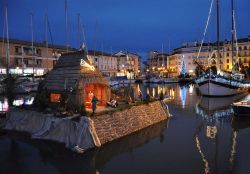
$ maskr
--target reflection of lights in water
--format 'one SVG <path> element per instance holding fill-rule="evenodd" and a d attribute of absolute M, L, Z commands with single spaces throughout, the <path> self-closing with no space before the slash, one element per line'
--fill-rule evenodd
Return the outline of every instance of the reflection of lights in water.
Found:
<path fill-rule="evenodd" d="M 194 85 L 190 85 L 189 89 L 189 93 L 192 94 L 194 89 Z"/>
<path fill-rule="evenodd" d="M 236 154 L 236 143 L 237 133 L 235 130 L 233 133 L 232 146 L 232 148 L 230 154 L 230 159 L 229 160 L 231 167 L 233 167 L 235 154 Z"/>
<path fill-rule="evenodd" d="M 207 129 L 206 136 L 212 139 L 214 139 L 216 137 L 217 131 L 217 127 L 215 126 L 207 126 Z"/>
<path fill-rule="evenodd" d="M 153 94 L 152 94 L 154 98 L 155 96 L 155 88 L 153 88 Z"/>
<path fill-rule="evenodd" d="M 198 136 L 196 136 L 195 141 L 196 139 L 196 144 L 198 151 L 200 154 L 202 158 L 203 163 L 204 161 L 205 168 L 205 172 L 206 174 L 209 173 L 210 167 L 209 169 L 209 164 L 205 157 L 205 156 L 201 149 L 200 142 L 198 138 Z"/>
<path fill-rule="evenodd" d="M 7 99 L 4 99 L 3 103 L 1 100 L 0 103 L 0 112 L 7 112 L 9 107 Z"/>
<path fill-rule="evenodd" d="M 183 106 L 185 105 L 186 97 L 186 88 L 184 87 L 182 88 L 180 88 L 180 95 L 182 103 L 182 107 Z"/>
<path fill-rule="evenodd" d="M 149 88 L 147 88 L 147 93 L 149 96 Z"/>
<path fill-rule="evenodd" d="M 169 92 L 170 94 L 170 96 L 173 100 L 175 97 L 175 92 L 173 88 L 171 88 Z"/>
<path fill-rule="evenodd" d="M 204 120 L 211 122 L 215 120 L 216 118 L 220 118 L 229 116 L 233 113 L 233 109 L 231 108 L 223 110 L 217 111 L 212 112 L 214 113 L 208 114 L 197 105 L 196 104 L 195 110 L 196 114 L 201 116 Z"/>

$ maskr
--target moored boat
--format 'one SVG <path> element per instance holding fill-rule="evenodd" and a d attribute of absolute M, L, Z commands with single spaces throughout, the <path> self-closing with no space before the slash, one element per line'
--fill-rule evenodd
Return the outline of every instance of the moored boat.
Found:
<path fill-rule="evenodd" d="M 246 116 L 250 117 L 250 100 L 245 100 L 240 102 L 234 103 L 232 104 L 233 110 L 235 115 L 238 116 Z"/>
<path fill-rule="evenodd" d="M 238 73 L 240 68 L 236 65 L 239 65 L 238 57 L 235 58 L 234 55 L 239 55 L 235 53 L 235 42 L 237 48 L 237 41 L 235 25 L 234 6 L 234 2 L 235 1 L 231 0 L 232 8 L 232 39 L 231 43 L 232 49 L 232 72 L 229 74 L 225 73 L 228 76 L 224 77 L 219 74 L 224 72 L 220 71 L 221 65 L 220 61 L 221 55 L 220 51 L 221 49 L 219 30 L 219 0 L 217 0 L 217 49 L 212 52 L 209 59 L 210 59 L 211 63 L 215 64 L 216 69 L 216 72 L 210 72 L 212 71 L 212 67 L 210 67 L 210 69 L 206 71 L 204 69 L 202 70 L 206 73 L 197 78 L 195 81 L 199 88 L 201 95 L 207 96 L 218 97 L 222 97 L 235 95 L 247 92 L 250 86 L 250 83 L 246 84 L 245 82 L 244 84 L 244 75 L 240 73 Z M 207 29 L 210 18 L 213 2 L 211 2 L 211 7 L 206 27 Z M 199 56 L 206 32 L 206 29 L 204 35 L 197 58 L 199 58 Z M 213 54 L 216 51 L 218 56 L 214 56 L 218 59 L 216 60 L 211 58 Z M 199 64 L 198 62 L 195 63 Z M 217 71 L 218 68 L 219 71 Z"/>
<path fill-rule="evenodd" d="M 248 90 L 250 86 L 249 84 L 246 84 L 241 81 L 233 80 L 229 80 L 223 77 L 217 76 L 217 75 L 212 77 L 208 75 L 209 76 L 200 77 L 197 79 L 195 81 L 199 88 L 201 95 L 208 96 L 220 97 L 229 96 L 240 94 L 248 91 Z"/>

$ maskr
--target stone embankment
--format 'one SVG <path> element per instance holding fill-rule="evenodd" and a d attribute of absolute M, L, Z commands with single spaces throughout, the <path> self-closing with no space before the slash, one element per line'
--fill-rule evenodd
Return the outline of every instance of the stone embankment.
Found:
<path fill-rule="evenodd" d="M 169 115 L 168 110 L 163 103 L 159 101 L 156 101 L 151 103 L 135 106 L 119 111 L 90 118 L 85 117 L 81 117 L 80 122 L 76 122 L 71 120 L 58 118 L 33 111 L 29 111 L 14 109 L 9 113 L 5 122 L 2 126 L 3 129 L 21 131 L 30 133 L 32 138 L 45 139 L 65 143 L 66 147 L 77 150 L 78 149 L 85 150 L 91 148 L 100 146 L 138 131 L 155 124 L 167 119 Z"/>
<path fill-rule="evenodd" d="M 140 106 L 134 106 L 129 109 L 126 109 L 122 111 L 115 112 L 111 114 L 102 115 L 97 117 L 92 118 L 94 126 L 95 126 L 96 133 L 102 145 L 135 132 L 152 125 L 167 119 L 168 115 L 168 113 L 160 101 L 156 101 L 148 104 L 138 105 Z"/>

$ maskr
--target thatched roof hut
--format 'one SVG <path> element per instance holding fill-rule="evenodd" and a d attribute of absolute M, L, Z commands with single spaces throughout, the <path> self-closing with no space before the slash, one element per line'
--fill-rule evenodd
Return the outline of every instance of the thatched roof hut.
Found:
<path fill-rule="evenodd" d="M 53 70 L 48 73 L 45 79 L 43 88 L 49 92 L 50 96 L 50 102 L 56 102 L 60 99 L 62 94 L 66 94 L 70 95 L 70 99 L 77 105 L 83 105 L 87 106 L 91 105 L 91 101 L 94 94 L 95 94 L 100 102 L 98 103 L 104 105 L 109 100 L 110 96 L 110 89 L 108 81 L 104 78 L 99 70 L 94 67 L 88 58 L 85 51 L 76 51 L 78 52 L 67 53 L 62 55 L 59 59 L 56 65 Z"/>

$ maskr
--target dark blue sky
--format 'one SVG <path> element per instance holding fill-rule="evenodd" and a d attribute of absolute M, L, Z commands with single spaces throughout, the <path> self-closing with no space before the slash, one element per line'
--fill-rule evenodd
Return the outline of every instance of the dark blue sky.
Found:
<path fill-rule="evenodd" d="M 77 13 L 81 13 L 81 20 L 85 28 L 85 33 L 88 47 L 94 49 L 94 38 L 96 35 L 97 43 L 96 41 L 97 49 L 101 50 L 102 44 L 105 51 L 110 51 L 112 46 L 113 51 L 126 50 L 139 53 L 144 53 L 150 50 L 161 50 L 162 42 L 164 45 L 164 50 L 168 51 L 170 42 L 170 49 L 179 47 L 183 42 L 201 40 L 205 25 L 211 0 L 68 0 L 69 32 L 70 46 L 77 47 Z M 0 0 L 1 12 L 0 25 L 1 36 L 3 32 L 4 4 L 7 3 L 9 12 L 9 30 L 11 38 L 30 40 L 29 13 L 34 13 L 34 40 L 39 41 L 44 41 L 44 16 L 47 10 L 53 38 L 55 44 L 65 44 L 65 27 L 64 0 Z M 236 19 L 238 38 L 250 35 L 250 0 L 235 0 Z M 221 0 L 221 34 L 223 39 L 230 38 L 230 27 L 231 23 L 230 10 L 230 0 Z M 215 37 L 215 16 L 213 16 L 206 40 L 207 41 L 213 41 Z"/>

